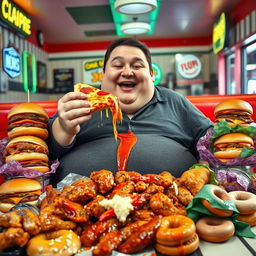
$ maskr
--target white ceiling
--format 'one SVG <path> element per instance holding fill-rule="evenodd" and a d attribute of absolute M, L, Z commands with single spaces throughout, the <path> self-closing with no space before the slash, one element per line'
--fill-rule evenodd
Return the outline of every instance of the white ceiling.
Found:
<path fill-rule="evenodd" d="M 149 39 L 152 38 L 176 38 L 180 37 L 184 38 L 193 37 L 203 37 L 211 35 L 213 23 L 216 21 L 220 13 L 224 11 L 228 13 L 242 0 L 162 0 L 159 12 L 158 19 L 156 23 L 154 34 L 150 35 L 142 35 L 137 37 Z M 109 0 L 33 0 L 33 7 L 40 13 L 35 15 L 31 15 L 33 24 L 39 29 L 43 31 L 46 41 L 51 44 L 60 43 L 70 43 L 94 41 L 104 41 L 116 39 L 116 36 L 106 36 L 86 37 L 83 31 L 100 30 L 114 30 L 115 26 L 112 22 L 108 23 L 91 24 L 83 25 L 77 25 L 65 8 L 68 7 L 73 7 L 109 5 Z M 98 15 L 96 12 L 94 15 Z"/>

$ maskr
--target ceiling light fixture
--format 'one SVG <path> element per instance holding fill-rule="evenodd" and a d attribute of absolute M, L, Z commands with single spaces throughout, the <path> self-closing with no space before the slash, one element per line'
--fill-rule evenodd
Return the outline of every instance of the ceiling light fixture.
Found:
<path fill-rule="evenodd" d="M 157 7 L 157 0 L 116 0 L 115 3 L 115 11 L 121 13 L 130 15 L 137 14 L 142 14 L 154 11 Z"/>
<path fill-rule="evenodd" d="M 149 32 L 151 28 L 149 24 L 144 22 L 129 22 L 131 23 L 122 24 L 121 27 L 121 31 L 123 34 L 132 35 L 144 34 Z"/>

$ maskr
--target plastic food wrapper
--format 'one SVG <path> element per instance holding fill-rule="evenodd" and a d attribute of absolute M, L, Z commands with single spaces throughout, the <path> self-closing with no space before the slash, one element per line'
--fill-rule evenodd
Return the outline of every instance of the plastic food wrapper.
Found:
<path fill-rule="evenodd" d="M 74 182 L 80 178 L 85 178 L 89 180 L 89 178 L 88 177 L 73 173 L 69 173 L 64 179 L 57 184 L 57 188 L 56 189 L 61 191 L 64 187 L 65 186 L 69 186 Z M 144 250 L 136 254 L 131 254 L 133 255 L 127 254 L 125 254 L 115 251 L 112 252 L 111 256 L 155 256 L 157 255 L 156 252 L 153 247 L 149 247 Z M 90 250 L 84 250 L 74 255 L 77 256 L 92 256 L 92 251 Z M 45 193 L 43 193 L 39 198 L 39 202 L 45 197 Z"/>
<path fill-rule="evenodd" d="M 37 178 L 44 176 L 48 176 L 49 174 L 54 173 L 59 165 L 59 161 L 57 159 L 50 163 L 50 171 L 46 173 L 43 173 L 39 171 L 25 168 L 22 167 L 18 161 L 11 161 L 8 163 L 4 163 L 3 153 L 6 146 L 8 142 L 8 137 L 4 139 L 0 140 L 0 174 L 10 177 L 16 177 Z"/>
<path fill-rule="evenodd" d="M 206 136 L 201 137 L 198 142 L 197 145 L 197 149 L 199 153 L 200 159 L 200 160 L 207 161 L 212 167 L 227 166 L 250 166 L 256 165 L 256 154 L 254 154 L 248 157 L 232 159 L 226 162 L 222 162 L 217 159 L 212 153 L 211 144 L 211 137 L 212 139 L 214 133 L 213 129 L 209 129 L 205 135 Z M 254 137 L 254 142 L 256 146 L 256 140 Z"/>
<path fill-rule="evenodd" d="M 222 185 L 228 192 L 233 191 L 247 191 L 256 194 L 256 185 L 252 182 L 250 174 L 246 173 L 245 171 L 241 170 L 238 168 L 226 168 L 222 167 L 216 170 L 217 174 L 217 180 L 219 181 L 219 185 Z"/>
<path fill-rule="evenodd" d="M 229 219 L 234 223 L 235 227 L 235 233 L 236 235 L 250 238 L 256 238 L 256 234 L 253 233 L 249 225 L 243 222 L 236 220 L 236 218 L 239 214 L 239 212 L 236 207 L 233 201 L 216 201 L 210 191 L 210 189 L 212 185 L 211 184 L 207 184 L 202 187 L 202 188 L 195 196 L 192 201 L 191 201 L 187 207 L 187 216 L 192 219 L 196 222 L 197 220 L 206 215 L 216 216 L 211 212 L 203 206 L 200 199 L 203 198 L 209 201 L 212 207 L 225 210 L 229 210 L 233 211 L 233 214 L 229 217 L 226 218 Z"/>

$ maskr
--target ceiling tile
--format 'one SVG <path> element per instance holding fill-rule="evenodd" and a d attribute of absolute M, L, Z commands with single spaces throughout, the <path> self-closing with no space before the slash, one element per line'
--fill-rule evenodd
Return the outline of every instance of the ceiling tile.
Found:
<path fill-rule="evenodd" d="M 78 25 L 89 24 L 106 23 L 113 22 L 112 14 L 109 5 L 105 5 L 101 6 L 97 5 L 98 6 L 91 6 L 67 7 L 66 9 Z"/>

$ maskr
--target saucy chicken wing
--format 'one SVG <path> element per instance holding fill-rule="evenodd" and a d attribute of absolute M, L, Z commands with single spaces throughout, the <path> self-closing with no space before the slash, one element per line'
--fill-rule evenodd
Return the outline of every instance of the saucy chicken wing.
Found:
<path fill-rule="evenodd" d="M 100 170 L 98 171 L 93 171 L 90 175 L 90 179 L 96 183 L 98 187 L 98 191 L 102 194 L 104 194 L 111 190 L 115 184 L 114 180 L 114 176 L 112 172 L 107 170 Z"/>
<path fill-rule="evenodd" d="M 4 251 L 5 249 L 13 247 L 17 245 L 21 247 L 24 247 L 27 243 L 30 237 L 29 233 L 24 231 L 22 228 L 16 228 L 10 227 L 12 228 L 9 228 L 0 233 L 0 251 Z"/>
<path fill-rule="evenodd" d="M 123 253 L 130 254 L 138 252 L 142 250 L 148 246 L 153 240 L 155 236 L 155 234 L 160 225 L 161 221 L 161 216 L 156 216 L 148 222 L 138 227 L 137 231 L 136 231 L 131 235 L 118 247 L 118 251 L 122 252 Z"/>

